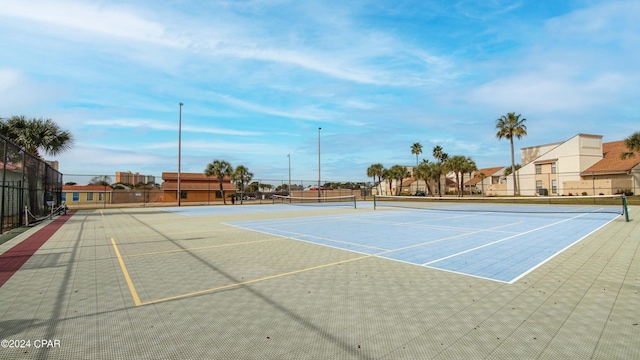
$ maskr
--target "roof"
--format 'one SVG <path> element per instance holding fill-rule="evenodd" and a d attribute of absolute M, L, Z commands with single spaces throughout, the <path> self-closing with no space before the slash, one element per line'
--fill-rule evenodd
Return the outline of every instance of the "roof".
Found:
<path fill-rule="evenodd" d="M 501 167 L 497 167 L 487 168 L 477 170 L 474 174 L 474 175 L 475 176 L 465 183 L 467 185 L 474 185 L 482 181 L 479 175 L 482 173 L 485 175 L 485 178 L 491 176 L 497 172 L 505 168 L 502 165 Z"/>
<path fill-rule="evenodd" d="M 610 142 L 602 144 L 603 152 L 603 159 L 602 159 L 590 167 L 581 172 L 581 176 L 596 175 L 628 173 L 630 171 L 640 163 L 640 156 L 629 157 L 623 160 L 621 157 L 622 153 L 630 151 L 626 147 L 624 139 L 620 141 Z"/>
<path fill-rule="evenodd" d="M 185 180 L 204 181 L 217 181 L 217 177 L 213 176 L 207 176 L 203 173 L 187 173 L 181 172 L 180 175 L 181 182 Z M 162 179 L 165 181 L 174 180 L 172 181 L 177 181 L 178 173 L 176 172 L 162 172 Z M 230 181 L 230 176 L 225 176 L 223 181 Z"/>
<path fill-rule="evenodd" d="M 103 192 L 110 192 L 114 190 L 109 186 L 95 185 L 63 185 L 62 190 L 65 191 L 82 191 Z"/>
<path fill-rule="evenodd" d="M 205 182 L 186 182 L 181 180 L 180 187 L 181 191 L 192 190 L 217 191 L 219 191 L 219 184 L 217 180 L 213 181 L 209 183 Z M 177 181 L 173 182 L 162 182 L 161 189 L 165 191 L 177 191 Z M 236 189 L 235 185 L 231 183 L 227 182 L 223 182 L 223 191 L 235 191 Z"/>

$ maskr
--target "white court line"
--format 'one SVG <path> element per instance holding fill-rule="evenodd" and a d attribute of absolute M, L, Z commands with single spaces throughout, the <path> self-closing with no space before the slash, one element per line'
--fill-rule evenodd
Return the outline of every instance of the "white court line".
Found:
<path fill-rule="evenodd" d="M 524 235 L 559 224 L 587 215 L 589 214 L 587 212 L 586 214 L 582 214 L 569 218 L 553 223 L 537 228 L 524 232 L 511 236 L 498 240 L 460 252 L 438 259 L 422 264 L 424 266 L 428 266 L 435 263 L 451 258 L 467 253 L 475 251 L 482 248 L 490 246 Z"/>
<path fill-rule="evenodd" d="M 513 279 L 509 282 L 510 284 L 514 283 L 539 267 L 543 265 L 572 246 L 576 244 L 597 231 L 606 226 L 610 223 L 616 219 L 616 216 L 609 221 L 597 228 L 582 237 L 574 242 L 568 245 L 564 248 L 558 251 L 554 254 L 530 269 L 519 276 Z"/>
<path fill-rule="evenodd" d="M 232 226 L 246 230 L 250 230 L 274 236 L 278 236 L 300 241 L 305 241 L 313 244 L 325 246 L 327 245 L 315 242 L 301 239 L 298 237 L 304 237 L 337 243 L 351 245 L 363 248 L 367 248 L 371 249 L 385 252 L 391 250 L 389 249 L 376 247 L 349 242 L 331 239 L 307 234 L 277 229 L 272 228 L 264 226 L 259 226 L 256 228 L 248 228 L 231 224 L 225 224 L 231 226 Z M 345 250 L 350 250 L 338 247 L 338 249 Z"/>

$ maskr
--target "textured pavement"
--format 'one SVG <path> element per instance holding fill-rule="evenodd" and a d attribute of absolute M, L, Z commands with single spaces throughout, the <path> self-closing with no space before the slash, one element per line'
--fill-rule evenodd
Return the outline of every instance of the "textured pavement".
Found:
<path fill-rule="evenodd" d="M 639 359 L 640 351 L 640 207 L 630 207 L 631 223 L 620 217 L 511 285 L 316 245 L 228 226 L 221 223 L 251 219 L 270 219 L 372 211 L 368 209 L 325 209 L 291 213 L 274 212 L 187 217 L 154 209 L 83 210 L 76 213 L 0 288 L 0 338 L 7 340 L 0 349 L 0 359 L 187 359 Z M 0 245 L 2 254 L 48 224 L 41 224 Z"/>

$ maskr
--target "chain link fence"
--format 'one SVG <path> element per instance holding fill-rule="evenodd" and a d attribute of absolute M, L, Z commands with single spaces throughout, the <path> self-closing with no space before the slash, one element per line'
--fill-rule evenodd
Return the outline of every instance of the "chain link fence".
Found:
<path fill-rule="evenodd" d="M 16 144 L 0 135 L 0 161 L 2 161 L 1 174 L 2 187 L 0 213 L 0 232 L 4 232 L 10 229 L 18 227 L 30 221 L 40 219 L 47 216 L 53 208 L 62 204 L 62 174 L 56 170 L 44 160 L 30 154 Z"/>
<path fill-rule="evenodd" d="M 128 172 L 111 175 L 65 174 L 65 183 L 63 187 L 62 199 L 70 209 L 78 209 L 120 207 L 143 207 L 176 206 L 178 191 L 175 173 L 169 173 L 168 179 L 163 179 L 163 175 L 150 175 L 132 174 Z M 289 180 L 269 179 L 253 179 L 243 187 L 226 179 L 223 188 L 225 201 L 231 204 L 255 204 L 272 203 L 272 195 L 317 196 L 317 180 L 292 180 L 289 192 Z M 183 173 L 180 188 L 180 205 L 213 205 L 224 203 L 217 177 L 207 177 L 202 174 Z M 336 182 L 328 181 L 322 183 L 320 195 L 324 197 L 350 195 L 354 195 L 362 199 L 371 194 L 371 184 L 364 182 Z"/>

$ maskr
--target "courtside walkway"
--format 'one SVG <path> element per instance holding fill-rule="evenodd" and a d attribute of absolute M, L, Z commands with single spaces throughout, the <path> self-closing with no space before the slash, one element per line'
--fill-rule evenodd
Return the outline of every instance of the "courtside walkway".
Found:
<path fill-rule="evenodd" d="M 212 216 L 184 216 L 155 209 L 113 209 L 75 212 L 0 289 L 0 359 L 76 359 L 99 358 L 156 359 L 160 358 L 229 359 L 631 359 L 640 358 L 640 220 L 640 207 L 631 207 L 632 221 L 615 220 L 511 285 L 344 251 L 224 225 L 229 222 L 371 211 L 367 209 L 326 209 L 296 213 L 224 214 Z M 0 246 L 1 255 L 50 223 L 29 230 Z"/>

